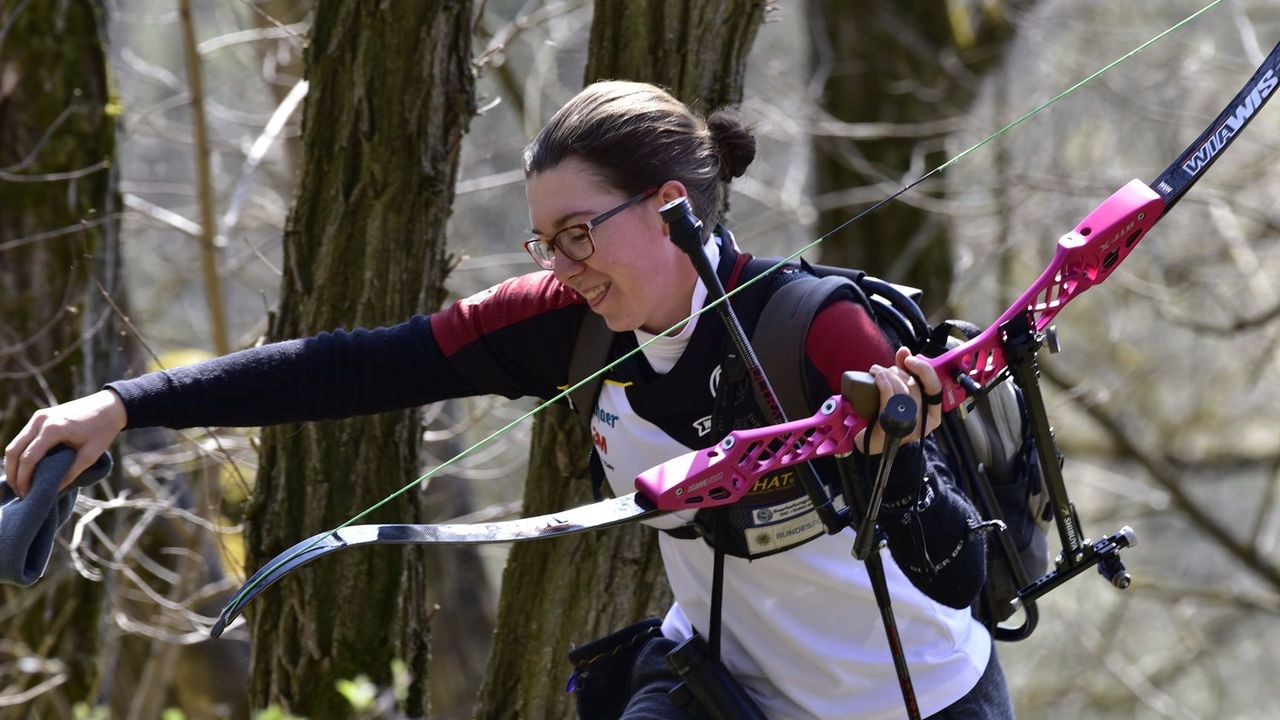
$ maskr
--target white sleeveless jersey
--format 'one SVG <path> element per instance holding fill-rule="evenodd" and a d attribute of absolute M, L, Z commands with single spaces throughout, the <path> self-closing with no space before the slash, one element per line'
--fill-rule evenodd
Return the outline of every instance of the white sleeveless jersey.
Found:
<path fill-rule="evenodd" d="M 727 669 L 741 682 L 771 720 L 886 720 L 905 716 L 903 699 L 865 565 L 852 559 L 853 531 L 822 537 L 782 553 L 752 561 L 726 557 L 721 649 Z M 691 325 L 674 338 L 661 338 L 643 352 L 651 359 L 649 382 L 614 379 L 603 383 L 592 421 L 592 436 L 612 490 L 618 495 L 634 492 L 634 478 L 642 471 L 673 457 L 711 444 L 709 410 L 718 371 L 719 347 L 699 347 L 697 328 Z M 936 713 L 959 699 L 976 684 L 988 662 L 992 638 L 968 611 L 943 606 L 921 593 L 900 571 L 887 550 L 881 550 L 892 604 L 922 716 Z M 664 534 L 659 539 L 665 567 L 676 601 L 663 622 L 663 635 L 679 642 L 689 638 L 695 628 L 706 634 L 709 623 L 713 552 L 702 540 L 679 540 Z M 700 308 L 706 294 L 700 283 L 693 304 Z M 665 528 L 679 523 L 669 516 L 658 523 Z"/>

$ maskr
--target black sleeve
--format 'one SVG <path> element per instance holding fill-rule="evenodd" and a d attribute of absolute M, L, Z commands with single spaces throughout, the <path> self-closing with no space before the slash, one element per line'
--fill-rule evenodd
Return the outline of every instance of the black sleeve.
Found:
<path fill-rule="evenodd" d="M 935 601 L 956 608 L 968 607 L 985 584 L 986 558 L 985 538 L 971 530 L 980 521 L 971 502 L 957 487 L 955 479 L 933 437 L 927 437 L 924 442 L 903 443 L 894 462 L 878 518 L 895 562 L 915 586 Z M 833 304 L 830 315 L 818 315 L 821 320 L 833 320 L 839 327 L 854 327 L 853 337 L 862 341 L 850 341 L 850 334 L 823 327 L 817 338 L 811 328 L 805 370 L 809 387 L 830 394 L 840 392 L 831 384 L 838 381 L 842 369 L 864 369 L 872 362 L 887 362 L 876 357 L 888 351 L 883 334 L 873 325 L 854 323 L 858 316 Z M 855 451 L 849 465 L 868 484 L 878 466 L 878 457 L 867 458 Z"/>
<path fill-rule="evenodd" d="M 586 308 L 581 296 L 559 284 L 551 273 L 537 272 L 512 278 L 428 316 L 418 316 L 393 327 L 326 332 L 307 338 L 265 345 L 186 367 L 107 385 L 125 401 L 129 427 L 256 426 L 300 421 L 344 418 L 412 407 L 444 399 L 483 394 L 552 397 L 565 382 L 573 343 Z"/>
<path fill-rule="evenodd" d="M 886 486 L 878 519 L 895 562 L 914 585 L 935 601 L 954 608 L 969 607 L 985 583 L 986 560 L 986 538 L 973 530 L 980 521 L 973 505 L 957 486 L 954 477 L 934 439 L 930 437 L 923 442 L 904 443 L 897 455 Z M 878 459 L 867 460 L 855 452 L 851 463 L 866 468 L 862 480 L 873 477 Z"/>
<path fill-rule="evenodd" d="M 327 332 L 312 337 L 259 346 L 193 365 L 110 383 L 106 387 L 118 393 L 126 405 L 129 428 L 160 426 L 179 428 L 198 426 L 256 426 L 298 421 L 342 418 L 420 405 L 446 398 L 478 394 L 478 390 L 445 359 L 433 335 L 429 317 L 417 316 L 394 327 Z"/>

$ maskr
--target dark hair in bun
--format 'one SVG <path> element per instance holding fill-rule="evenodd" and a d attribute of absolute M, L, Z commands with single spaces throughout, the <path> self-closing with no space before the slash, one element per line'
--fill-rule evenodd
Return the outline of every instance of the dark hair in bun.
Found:
<path fill-rule="evenodd" d="M 754 135 L 735 117 L 725 111 L 716 111 L 706 121 L 713 142 L 720 158 L 720 179 L 726 183 L 737 177 L 742 176 L 756 156 L 756 141 Z"/>

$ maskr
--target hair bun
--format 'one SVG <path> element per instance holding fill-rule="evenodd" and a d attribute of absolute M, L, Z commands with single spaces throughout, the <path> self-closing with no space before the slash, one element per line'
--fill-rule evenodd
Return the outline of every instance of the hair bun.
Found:
<path fill-rule="evenodd" d="M 744 174 L 747 168 L 754 160 L 756 153 L 756 141 L 754 136 L 738 119 L 723 111 L 718 111 L 711 114 L 707 121 L 709 131 L 720 161 L 720 179 L 727 182 Z"/>

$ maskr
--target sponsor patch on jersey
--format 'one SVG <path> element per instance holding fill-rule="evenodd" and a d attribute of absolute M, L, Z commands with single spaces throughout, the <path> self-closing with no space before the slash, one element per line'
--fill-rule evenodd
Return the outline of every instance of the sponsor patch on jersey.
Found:
<path fill-rule="evenodd" d="M 807 497 L 774 506 L 755 508 L 751 511 L 752 526 L 744 530 L 748 553 L 773 551 L 800 543 L 826 532 L 822 524 Z M 833 507 L 838 512 L 845 507 L 842 496 L 837 495 L 833 500 Z"/>
<path fill-rule="evenodd" d="M 615 428 L 618 420 L 618 415 L 607 411 L 597 405 L 595 412 L 595 416 L 597 420 L 611 428 Z"/>
<path fill-rule="evenodd" d="M 792 520 L 751 529 L 746 531 L 747 548 L 750 553 L 767 552 L 782 547 L 793 545 L 825 532 L 822 524 L 816 513 L 809 513 Z"/>
<path fill-rule="evenodd" d="M 758 508 L 753 509 L 751 516 L 753 525 L 762 525 L 789 519 L 801 514 L 812 511 L 813 505 L 806 496 L 777 505 Z"/>

